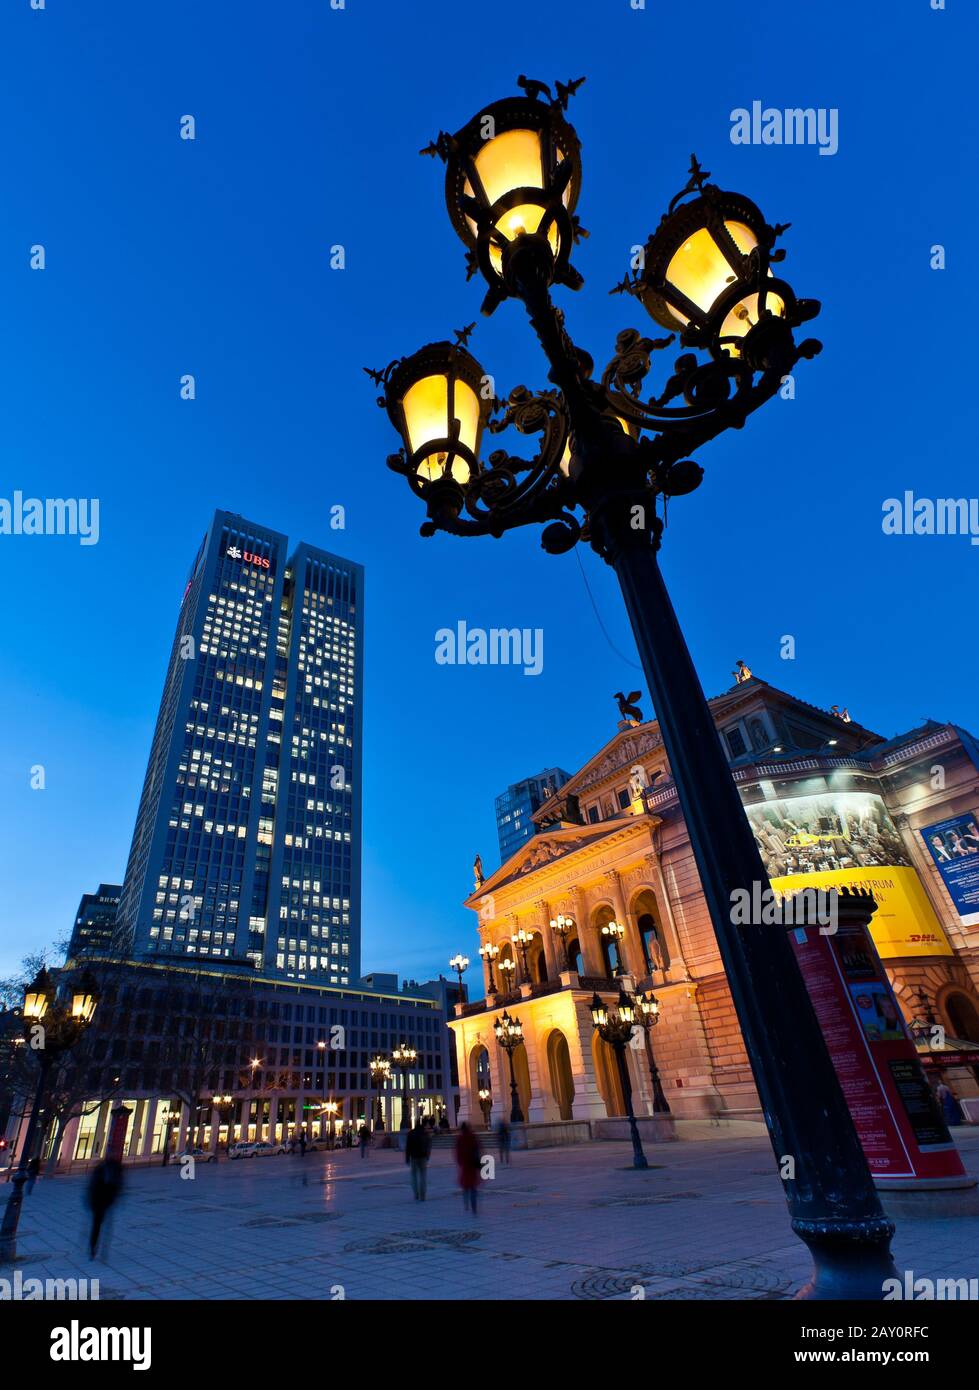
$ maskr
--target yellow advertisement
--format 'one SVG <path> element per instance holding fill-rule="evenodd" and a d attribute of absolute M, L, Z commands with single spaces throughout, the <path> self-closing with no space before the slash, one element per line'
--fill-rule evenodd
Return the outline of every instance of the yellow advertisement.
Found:
<path fill-rule="evenodd" d="M 913 867 L 885 866 L 871 869 L 845 869 L 794 875 L 770 880 L 777 893 L 796 893 L 805 888 L 822 889 L 845 886 L 872 894 L 879 905 L 870 923 L 871 934 L 881 959 L 920 956 L 951 956 L 953 951 Z"/>
<path fill-rule="evenodd" d="M 871 792 L 828 791 L 814 794 L 776 798 L 751 804 L 745 808 L 773 888 L 780 893 L 798 892 L 805 888 L 849 887 L 872 893 L 879 905 L 869 927 L 879 954 L 884 959 L 913 956 L 953 955 L 952 949 L 881 797 Z"/>

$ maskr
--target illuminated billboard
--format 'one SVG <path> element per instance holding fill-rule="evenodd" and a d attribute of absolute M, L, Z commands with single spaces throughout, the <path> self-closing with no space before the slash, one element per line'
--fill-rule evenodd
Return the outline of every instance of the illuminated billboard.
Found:
<path fill-rule="evenodd" d="M 878 904 L 870 929 L 881 958 L 952 955 L 952 950 L 882 798 L 874 793 L 851 791 L 829 792 L 783 797 L 750 805 L 745 808 L 774 890 L 783 893 L 809 888 L 849 887 L 872 893 Z"/>

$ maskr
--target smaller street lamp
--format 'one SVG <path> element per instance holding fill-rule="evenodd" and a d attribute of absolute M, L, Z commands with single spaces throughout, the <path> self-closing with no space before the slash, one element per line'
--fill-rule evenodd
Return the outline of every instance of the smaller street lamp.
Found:
<path fill-rule="evenodd" d="M 521 927 L 516 933 L 513 938 L 513 942 L 517 946 L 521 953 L 521 961 L 524 979 L 529 982 L 530 978 L 528 966 L 528 948 L 532 940 L 532 934 L 527 933 L 525 929 Z"/>
<path fill-rule="evenodd" d="M 490 1118 L 492 1106 L 492 1094 L 488 1087 L 481 1087 L 478 1092 L 479 1103 L 483 1114 L 484 1124 L 488 1130 L 490 1127 Z"/>
<path fill-rule="evenodd" d="M 512 991 L 516 969 L 516 962 L 510 957 L 500 960 L 498 969 L 501 971 L 501 982 L 504 982 L 504 992 L 508 993 Z"/>
<path fill-rule="evenodd" d="M 404 1130 L 409 1129 L 409 1104 L 407 1087 L 408 1071 L 417 1063 L 417 1050 L 409 1048 L 406 1042 L 402 1042 L 392 1053 L 391 1064 L 401 1072 L 402 1109 L 401 1121 L 399 1129 Z"/>
<path fill-rule="evenodd" d="M 575 925 L 573 919 L 563 914 L 559 914 L 556 918 L 550 920 L 551 931 L 561 940 L 566 970 L 572 969 L 568 948 L 570 934 Z"/>
<path fill-rule="evenodd" d="M 591 1009 L 594 1028 L 601 1038 L 612 1046 L 616 1059 L 629 1124 L 633 1150 L 633 1167 L 637 1169 L 648 1169 L 648 1162 L 643 1151 L 632 1103 L 632 1090 L 624 1051 L 632 1036 L 635 1023 L 635 1009 L 631 999 L 620 986 L 615 1008 L 611 1012 L 607 1009 L 598 993 L 594 994 Z"/>
<path fill-rule="evenodd" d="M 637 1020 L 644 1030 L 646 1050 L 653 1092 L 653 1113 L 671 1113 L 670 1107 L 663 1091 L 652 1045 L 651 1035 L 652 1029 L 660 1022 L 660 1004 L 652 990 L 639 993 L 635 998 Z"/>
<path fill-rule="evenodd" d="M 227 1126 L 226 1145 L 226 1152 L 229 1152 L 233 1141 L 233 1130 L 234 1124 L 235 1102 L 233 1095 L 229 1094 L 220 1094 L 212 1097 L 212 1107 L 217 1111 L 220 1122 Z"/>
<path fill-rule="evenodd" d="M 511 1123 L 524 1123 L 525 1118 L 521 1109 L 513 1062 L 513 1052 L 524 1042 L 522 1026 L 519 1018 L 511 1018 L 506 1010 L 494 1023 L 494 1031 L 500 1045 L 506 1051 L 508 1058 L 511 1095 Z"/>
<path fill-rule="evenodd" d="M 372 1084 L 377 1092 L 377 1110 L 378 1114 L 376 1129 L 380 1132 L 384 1132 L 384 1124 L 382 1094 L 385 1086 L 391 1075 L 391 1063 L 387 1058 L 376 1056 L 370 1060 L 369 1066 Z"/>
<path fill-rule="evenodd" d="M 331 1151 L 335 1146 L 335 1124 L 336 1118 L 339 1108 L 338 1104 L 335 1100 L 331 1099 L 323 1102 L 322 1109 L 328 1118 L 329 1144 Z"/>
<path fill-rule="evenodd" d="M 620 976 L 625 975 L 622 956 L 622 943 L 625 933 L 625 928 L 614 920 L 602 925 L 601 932 L 604 938 L 615 946 L 617 963 L 615 975 Z"/>
<path fill-rule="evenodd" d="M 449 960 L 450 967 L 456 972 L 459 980 L 460 996 L 460 1002 L 462 1002 L 463 984 L 463 978 L 465 971 L 469 968 L 470 962 L 469 958 L 459 953 Z"/>
<path fill-rule="evenodd" d="M 496 993 L 496 986 L 493 973 L 493 964 L 499 954 L 499 947 L 490 943 L 479 947 L 479 955 L 486 963 L 488 970 L 488 982 L 487 991 L 490 993 Z"/>

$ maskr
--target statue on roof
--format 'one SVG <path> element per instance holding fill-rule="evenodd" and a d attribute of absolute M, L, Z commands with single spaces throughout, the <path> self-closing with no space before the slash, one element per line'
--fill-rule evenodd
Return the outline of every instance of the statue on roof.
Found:
<path fill-rule="evenodd" d="M 474 891 L 478 890 L 485 881 L 481 857 L 477 852 L 473 863 L 474 879 Z"/>
<path fill-rule="evenodd" d="M 752 671 L 743 660 L 739 659 L 736 663 L 736 670 L 731 674 L 735 677 L 736 684 L 742 684 L 752 679 Z"/>
<path fill-rule="evenodd" d="M 634 725 L 641 723 L 643 718 L 641 710 L 636 702 L 640 699 L 642 694 L 641 690 L 636 690 L 626 696 L 621 692 L 616 692 L 614 696 L 618 704 L 619 712 L 622 719 Z"/>

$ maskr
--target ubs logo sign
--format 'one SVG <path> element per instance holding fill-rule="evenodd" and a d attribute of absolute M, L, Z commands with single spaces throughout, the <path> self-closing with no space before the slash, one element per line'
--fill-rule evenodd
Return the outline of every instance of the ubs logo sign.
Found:
<path fill-rule="evenodd" d="M 227 549 L 226 555 L 230 558 L 242 561 L 267 570 L 271 569 L 271 562 L 269 558 L 256 555 L 233 545 Z"/>

